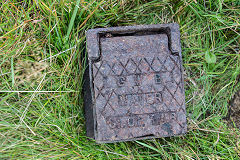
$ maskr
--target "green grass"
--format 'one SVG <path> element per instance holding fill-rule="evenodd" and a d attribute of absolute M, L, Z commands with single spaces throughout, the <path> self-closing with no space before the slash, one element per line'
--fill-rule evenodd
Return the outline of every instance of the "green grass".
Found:
<path fill-rule="evenodd" d="M 20 1 L 14 0 L 2 0 L 0 4 L 0 159 L 102 159 L 113 159 L 117 158 L 124 159 L 239 159 L 240 153 L 240 133 L 238 129 L 229 127 L 224 119 L 228 111 L 228 103 L 232 96 L 240 87 L 238 81 L 240 73 L 240 2 L 236 0 L 210 0 L 160 1 L 156 0 L 152 1 L 142 0 L 131 1 L 123 0 L 88 1 L 80 0 L 75 1 L 65 0 L 58 1 L 54 0 L 24 0 Z M 97 144 L 93 141 L 89 141 L 85 136 L 85 124 L 81 91 L 82 74 L 85 66 L 84 61 L 86 53 L 85 31 L 91 28 L 130 25 L 167 23 L 176 22 L 180 25 L 185 82 L 187 115 L 188 119 L 188 132 L 185 136 L 109 144 Z"/>

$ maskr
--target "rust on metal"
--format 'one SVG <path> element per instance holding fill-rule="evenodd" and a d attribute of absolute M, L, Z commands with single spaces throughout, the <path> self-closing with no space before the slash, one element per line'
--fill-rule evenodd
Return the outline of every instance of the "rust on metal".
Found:
<path fill-rule="evenodd" d="M 100 143 L 152 138 L 173 136 L 185 133 L 187 129 L 186 118 L 184 89 L 182 71 L 182 65 L 179 28 L 177 24 L 167 24 L 140 26 L 132 26 L 92 29 L 87 31 L 87 44 L 89 68 L 85 75 L 84 93 L 87 136 L 93 138 Z"/>

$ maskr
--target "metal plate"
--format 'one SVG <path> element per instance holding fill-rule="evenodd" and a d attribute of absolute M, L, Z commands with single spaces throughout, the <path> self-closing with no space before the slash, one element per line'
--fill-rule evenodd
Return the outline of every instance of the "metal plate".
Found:
<path fill-rule="evenodd" d="M 98 142 L 108 142 L 121 141 L 150 138 L 155 137 L 164 137 L 178 135 L 182 134 L 186 132 L 186 119 L 184 97 L 184 91 L 182 74 L 181 55 L 179 36 L 178 25 L 174 24 L 166 25 L 137 26 L 131 27 L 123 27 L 103 29 L 97 29 L 88 31 L 87 36 L 89 59 L 90 79 L 89 77 L 91 91 L 87 95 L 92 97 L 91 105 L 85 105 L 85 110 L 91 109 L 93 119 L 91 133 L 92 137 Z M 173 34 L 178 37 L 172 38 Z"/>

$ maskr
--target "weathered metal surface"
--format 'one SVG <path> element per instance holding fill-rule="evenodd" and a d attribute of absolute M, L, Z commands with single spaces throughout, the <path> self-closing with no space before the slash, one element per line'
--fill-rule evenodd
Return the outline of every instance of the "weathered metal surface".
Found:
<path fill-rule="evenodd" d="M 93 138 L 98 142 L 108 142 L 123 141 L 148 138 L 173 136 L 182 134 L 186 132 L 186 120 L 182 71 L 180 41 L 180 36 L 177 24 L 167 24 L 165 25 L 137 26 L 109 28 L 89 30 L 87 33 L 87 45 L 89 61 L 89 78 L 85 80 L 91 84 L 85 85 L 85 89 L 90 89 L 86 92 L 84 97 L 89 99 L 85 104 L 87 128 L 87 135 Z"/>

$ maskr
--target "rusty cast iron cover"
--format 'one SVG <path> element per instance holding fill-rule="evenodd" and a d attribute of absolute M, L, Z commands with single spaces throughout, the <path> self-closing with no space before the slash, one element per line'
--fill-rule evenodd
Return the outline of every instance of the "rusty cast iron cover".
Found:
<path fill-rule="evenodd" d="M 143 26 L 133 26 L 91 29 L 87 31 L 87 45 L 89 70 L 85 73 L 84 93 L 87 136 L 93 138 L 100 143 L 122 141 L 160 137 L 165 137 L 179 135 L 185 133 L 187 129 L 186 121 L 184 89 L 182 71 L 182 66 L 179 25 L 174 23 L 172 24 L 149 25 Z"/>

